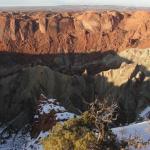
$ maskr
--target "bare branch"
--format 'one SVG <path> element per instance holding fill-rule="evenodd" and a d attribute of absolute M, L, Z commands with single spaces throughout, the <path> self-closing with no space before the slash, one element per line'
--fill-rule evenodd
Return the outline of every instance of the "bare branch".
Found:
<path fill-rule="evenodd" d="M 101 102 L 101 101 L 97 99 L 91 104 L 90 105 L 90 111 L 92 116 L 95 121 L 95 126 L 98 130 L 99 134 L 98 132 L 98 141 L 101 143 L 103 140 L 107 131 L 108 131 L 108 125 L 117 119 L 116 108 L 117 110 L 118 106 L 116 103 L 112 103 L 110 106 L 106 100 L 105 100 Z"/>

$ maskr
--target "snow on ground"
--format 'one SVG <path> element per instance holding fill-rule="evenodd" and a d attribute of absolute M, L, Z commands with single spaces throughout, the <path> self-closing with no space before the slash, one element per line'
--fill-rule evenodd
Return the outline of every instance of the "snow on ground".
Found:
<path fill-rule="evenodd" d="M 40 140 L 48 136 L 48 132 L 42 132 L 42 130 L 38 137 L 34 139 L 35 138 L 31 138 L 30 133 L 22 134 L 22 131 L 20 131 L 16 134 L 14 134 L 8 139 L 6 139 L 6 142 L 2 144 L 0 144 L 0 150 L 43 150 L 43 146 L 40 144 Z"/>
<path fill-rule="evenodd" d="M 27 134 L 23 135 L 20 131 L 18 134 L 12 134 L 12 136 L 10 138 L 6 139 L 5 143 L 1 144 L 3 143 L 0 144 L 0 150 L 26 150 L 21 147 L 29 141 L 27 141 L 29 134 Z"/>
<path fill-rule="evenodd" d="M 43 150 L 43 147 L 40 143 L 41 140 L 48 136 L 49 132 L 48 131 L 46 132 L 41 131 L 38 137 L 34 139 L 33 137 L 33 140 L 30 136 L 26 139 L 28 139 L 28 142 L 27 143 L 23 145 L 22 149 L 25 150 Z"/>
<path fill-rule="evenodd" d="M 44 94 L 41 94 L 41 100 L 39 105 L 38 106 L 38 112 L 39 113 L 35 114 L 34 118 L 39 118 L 39 114 L 40 115 L 48 114 L 53 111 L 54 113 L 55 111 L 55 116 L 57 121 L 64 121 L 75 117 L 76 115 L 73 113 L 67 112 L 67 110 L 62 106 L 60 104 L 56 99 L 47 99 L 45 95 L 44 97 Z"/>
<path fill-rule="evenodd" d="M 70 119 L 75 117 L 76 115 L 74 113 L 64 112 L 62 113 L 56 113 L 56 120 L 57 120 L 61 121 Z"/>
<path fill-rule="evenodd" d="M 150 106 L 147 107 L 141 112 L 139 116 L 143 118 L 144 119 L 146 119 L 150 117 Z"/>
<path fill-rule="evenodd" d="M 138 138 L 143 139 L 141 140 L 145 142 L 149 141 L 150 137 L 150 121 L 144 121 L 144 122 L 132 124 L 127 126 L 114 128 L 112 129 L 113 133 L 117 135 L 118 140 L 121 140 L 134 139 L 138 137 Z M 147 147 L 143 147 L 137 150 L 150 150 L 150 145 L 145 146 Z M 131 147 L 133 148 L 130 148 L 130 150 L 134 150 L 136 148 Z"/>
<path fill-rule="evenodd" d="M 39 111 L 41 115 L 51 113 L 49 112 L 53 110 L 57 112 L 59 111 L 64 112 L 66 109 L 64 107 L 60 106 L 59 102 L 55 99 L 48 99 L 42 94 L 41 93 L 41 97 L 42 101 L 41 99 L 39 106 L 37 107 L 39 107 Z"/>
<path fill-rule="evenodd" d="M 30 133 L 22 134 L 22 131 L 20 131 L 16 134 L 14 134 L 9 138 L 5 140 L 6 142 L 2 144 L 1 142 L 0 145 L 0 150 L 43 150 L 43 148 L 40 142 L 43 138 L 47 137 L 49 132 L 48 131 L 46 132 L 41 131 L 37 138 L 31 138 Z M 43 95 L 41 93 L 41 97 L 44 99 L 39 103 L 38 107 L 37 114 L 35 114 L 34 118 L 37 119 L 39 118 L 39 114 L 41 116 L 45 114 L 49 114 L 51 111 L 55 111 L 56 120 L 59 122 L 60 121 L 64 121 L 75 117 L 76 115 L 73 113 L 67 112 L 67 110 L 62 106 L 60 106 L 60 104 L 57 100 L 53 99 L 48 99 Z M 0 133 L 2 132 L 5 127 L 6 126 L 2 126 L 1 128 L 0 126 Z"/>
<path fill-rule="evenodd" d="M 3 144 L 0 144 L 0 150 L 43 150 L 43 148 L 41 144 L 40 145 L 40 140 L 48 136 L 48 132 L 41 132 L 37 138 L 33 139 L 31 138 L 29 133 L 25 134 L 22 134 L 21 131 L 17 134 L 13 134 L 11 138 L 7 139 L 7 142 Z M 150 139 L 150 121 L 144 121 L 144 122 L 132 124 L 127 126 L 115 128 L 112 129 L 113 133 L 116 134 L 118 139 L 121 140 L 126 140 L 130 138 L 139 137 L 146 141 Z M 150 150 L 150 145 L 141 149 L 139 150 Z M 132 150 L 133 150 L 133 148 L 129 149 Z M 1 127 L 0 130 L 2 130 Z"/>
<path fill-rule="evenodd" d="M 40 108 L 41 106 L 40 110 L 39 110 L 41 115 L 50 113 L 50 111 L 54 110 L 54 111 L 58 112 L 56 111 L 65 111 L 65 108 L 61 106 L 53 104 L 54 103 L 47 103 L 43 104 L 40 104 Z"/>
<path fill-rule="evenodd" d="M 29 133 L 23 134 L 22 133 L 20 130 L 17 134 L 13 134 L 10 138 L 6 140 L 6 143 L 0 144 L 0 150 L 43 150 L 43 148 L 40 142 L 42 139 L 48 136 L 48 132 L 41 132 L 37 138 L 33 139 L 31 137 Z M 118 140 L 125 140 L 133 138 L 138 137 L 143 139 L 143 141 L 148 141 L 150 138 L 150 121 L 144 121 L 140 123 L 133 123 L 127 126 L 114 128 L 112 129 L 113 133 L 117 135 Z M 58 121 L 62 121 L 70 119 L 75 117 L 77 116 L 73 113 L 67 112 L 67 111 L 62 105 L 61 107 L 58 101 L 54 99 L 48 99 L 43 95 L 41 96 L 45 99 L 39 104 L 38 109 L 39 114 L 35 114 L 34 118 L 37 118 L 38 120 L 39 115 L 42 115 L 50 113 L 51 111 L 55 111 L 56 120 Z M 141 112 L 139 116 L 145 119 L 149 116 L 150 112 L 150 106 Z M 150 150 L 150 145 L 149 145 L 143 149 L 139 149 L 142 150 Z M 0 127 L 0 134 L 4 128 L 4 126 L 2 127 Z"/>
<path fill-rule="evenodd" d="M 132 124 L 127 126 L 114 128 L 112 129 L 113 133 L 117 135 L 118 139 L 127 139 L 131 137 L 131 138 L 138 137 L 142 138 L 144 141 L 148 141 L 150 138 L 150 121 L 144 121 L 144 122 Z"/>

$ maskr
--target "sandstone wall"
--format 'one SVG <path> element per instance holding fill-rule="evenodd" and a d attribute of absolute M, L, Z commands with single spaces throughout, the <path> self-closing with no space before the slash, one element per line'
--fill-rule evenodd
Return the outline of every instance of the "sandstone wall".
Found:
<path fill-rule="evenodd" d="M 110 11 L 96 12 L 92 11 L 74 12 L 61 12 L 63 13 L 55 12 L 38 12 L 17 12 L 0 12 L 0 51 L 16 52 L 32 54 L 46 54 L 75 53 L 83 53 L 95 51 L 101 51 L 114 50 L 116 51 L 131 47 L 140 47 L 145 48 L 150 46 L 149 39 L 150 41 L 150 13 L 145 11 L 125 12 Z"/>

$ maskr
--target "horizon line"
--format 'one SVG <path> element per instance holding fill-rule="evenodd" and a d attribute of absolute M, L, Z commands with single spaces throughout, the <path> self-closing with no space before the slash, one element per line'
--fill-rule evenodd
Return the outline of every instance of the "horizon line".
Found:
<path fill-rule="evenodd" d="M 150 6 L 139 6 L 135 5 L 137 6 L 129 5 L 131 6 L 127 5 L 119 5 L 115 4 L 109 5 L 108 4 L 102 5 L 100 4 L 96 5 L 98 4 L 93 5 L 89 4 L 83 5 L 85 4 L 76 5 L 72 4 L 74 5 L 69 4 L 67 5 L 61 5 L 57 4 L 55 5 L 23 5 L 25 6 L 21 5 L 6 5 L 0 6 L 0 8 L 3 7 L 57 7 L 70 6 L 74 7 L 75 6 L 86 6 L 90 7 L 95 6 L 107 6 L 122 7 L 133 7 L 138 8 L 142 7 L 146 8 L 150 8 Z"/>

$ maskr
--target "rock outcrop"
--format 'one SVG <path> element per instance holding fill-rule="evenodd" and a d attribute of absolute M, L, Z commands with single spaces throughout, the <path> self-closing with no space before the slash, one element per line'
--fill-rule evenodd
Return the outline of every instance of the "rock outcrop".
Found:
<path fill-rule="evenodd" d="M 86 110 L 89 103 L 95 99 L 95 94 L 101 98 L 110 96 L 119 102 L 123 115 L 122 119 L 130 122 L 134 120 L 142 109 L 149 105 L 150 105 L 150 93 L 149 95 L 150 87 L 150 49 L 128 49 L 128 50 L 121 52 L 117 54 L 109 54 L 102 58 L 100 62 L 101 65 L 106 67 L 108 69 L 106 71 L 102 71 L 95 75 L 89 75 L 86 69 L 81 76 L 73 75 L 68 75 L 51 70 L 49 67 L 40 65 L 30 66 L 23 66 L 15 65 L 8 68 L 1 68 L 0 75 L 0 121 L 7 121 L 14 120 L 11 122 L 18 126 L 32 120 L 33 114 L 36 108 L 35 107 L 38 101 L 37 100 L 40 95 L 40 93 L 44 93 L 47 97 L 52 98 L 58 99 L 62 106 L 63 106 L 70 111 L 77 113 Z"/>
<path fill-rule="evenodd" d="M 127 59 L 131 61 L 131 63 L 127 64 L 126 62 L 122 63 L 118 69 L 112 69 L 100 73 L 95 76 L 96 93 L 101 97 L 106 97 L 111 95 L 114 99 L 118 101 L 121 107 L 121 112 L 124 113 L 124 118 L 121 119 L 125 119 L 130 122 L 134 121 L 134 120 L 141 111 L 148 105 L 150 105 L 150 92 L 149 94 L 150 88 L 150 49 L 144 49 L 140 50 L 134 49 L 129 49 L 118 54 L 119 56 Z M 115 66 L 115 64 L 119 64 L 120 59 L 118 63 L 118 56 L 117 56 L 112 57 L 111 55 L 103 59 L 104 63 L 107 59 L 107 65 Z"/>
<path fill-rule="evenodd" d="M 83 53 L 97 51 L 106 51 L 110 50 L 119 51 L 131 47 L 139 47 L 146 48 L 150 47 L 149 41 L 150 39 L 150 13 L 146 11 L 121 12 L 115 11 L 102 11 L 62 12 L 44 12 L 36 11 L 34 12 L 0 12 L 0 51 L 15 52 L 33 54 L 46 54 L 79 53 Z"/>
<path fill-rule="evenodd" d="M 19 127 L 24 124 L 32 120 L 33 115 L 37 101 L 37 100 L 41 93 L 43 93 L 49 97 L 55 98 L 59 99 L 59 102 L 69 110 L 74 112 L 79 113 L 87 108 L 86 103 L 86 99 L 90 100 L 94 99 L 93 87 L 93 83 L 88 80 L 88 82 L 84 77 L 78 76 L 70 76 L 53 71 L 49 67 L 43 66 L 33 66 L 35 67 L 29 66 L 31 67 L 26 67 L 16 70 L 12 68 L 11 72 L 9 71 L 2 72 L 3 74 L 0 79 L 0 122 L 4 122 L 12 120 L 12 124 L 14 124 Z"/>

